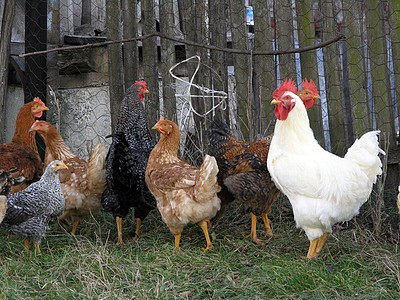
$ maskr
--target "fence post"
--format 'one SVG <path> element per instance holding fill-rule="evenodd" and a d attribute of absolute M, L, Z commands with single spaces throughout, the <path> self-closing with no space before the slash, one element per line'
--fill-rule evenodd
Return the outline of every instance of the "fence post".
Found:
<path fill-rule="evenodd" d="M 12 27 L 15 11 L 15 1 L 5 1 L 4 6 L 3 14 L 1 19 L 0 44 L 0 66 L 2 66 L 0 69 L 0 142 L 3 143 L 4 141 L 5 117 L 6 119 L 5 112 L 7 91 L 8 71 L 9 60 L 10 54 L 10 47 Z"/>
<path fill-rule="evenodd" d="M 347 142 L 347 135 L 345 119 L 345 107 L 343 97 L 343 84 L 341 79 L 342 70 L 340 56 L 339 43 L 323 48 L 324 60 L 324 64 L 326 83 L 326 93 L 329 117 L 329 128 L 331 144 L 332 146 L 331 151 L 336 154 L 343 155 L 349 146 Z M 322 14 L 320 22 L 322 23 L 322 35 L 325 40 L 337 34 L 339 25 L 336 19 L 337 13 L 335 10 L 335 5 L 334 1 L 323 1 L 321 10 Z"/>
<path fill-rule="evenodd" d="M 238 108 L 239 124 L 245 139 L 255 140 L 253 112 L 253 102 L 250 95 L 249 90 L 251 87 L 251 83 L 249 82 L 250 70 L 250 58 L 246 55 L 241 55 L 235 54 L 233 58 L 236 86 L 236 96 Z M 230 24 L 232 40 L 232 48 L 246 50 L 248 50 L 248 37 L 246 27 L 246 14 L 244 0 L 229 0 L 230 18 Z"/>
<path fill-rule="evenodd" d="M 315 42 L 315 23 L 313 15 L 311 0 L 296 0 L 296 11 L 299 41 L 299 46 L 304 47 L 313 45 Z M 315 50 L 301 53 L 300 52 L 301 73 L 303 78 L 312 79 L 318 87 L 319 85 L 318 67 L 317 60 L 317 55 Z M 311 126 L 314 132 L 315 137 L 322 145 L 324 141 L 324 134 L 322 122 L 321 104 L 319 100 L 308 112 Z"/>
<path fill-rule="evenodd" d="M 272 94 L 276 86 L 276 70 L 273 55 L 268 56 L 255 56 L 254 77 L 255 85 L 254 92 L 254 100 L 256 108 L 257 130 L 258 137 L 265 136 L 265 133 L 272 133 L 274 129 L 273 125 L 276 119 L 273 113 L 274 106 L 269 104 L 272 99 Z M 254 47 L 256 51 L 273 51 L 273 38 L 272 21 L 270 13 L 270 7 L 261 1 L 256 1 L 253 3 L 254 13 Z"/>
<path fill-rule="evenodd" d="M 343 6 L 344 28 L 343 28 L 346 40 L 349 74 L 350 96 L 351 97 L 353 121 L 355 136 L 358 137 L 365 132 L 365 130 L 371 128 L 370 115 L 370 111 L 368 105 L 368 98 L 365 85 L 366 77 L 364 46 L 364 43 L 362 35 L 363 21 L 362 17 L 361 2 L 359 1 L 344 1 Z"/>
<path fill-rule="evenodd" d="M 173 79 L 169 73 L 169 69 L 175 64 L 175 46 L 174 42 L 167 39 L 161 39 L 161 72 L 163 80 L 162 84 L 163 108 L 163 113 L 165 118 L 173 121 L 177 123 L 176 99 L 175 95 L 175 91 L 173 87 Z M 175 35 L 174 9 L 174 5 L 173 0 L 164 0 L 160 2 L 160 29 L 161 33 L 171 36 Z"/>
<path fill-rule="evenodd" d="M 118 119 L 121 104 L 124 94 L 124 89 L 122 72 L 123 68 L 122 61 L 122 53 L 121 44 L 116 44 L 108 45 L 109 69 L 109 81 L 110 99 L 111 121 L 112 130 L 113 132 Z M 106 17 L 107 34 L 108 40 L 116 40 L 120 38 L 119 29 L 119 12 L 120 8 L 119 4 L 119 0 L 110 0 L 106 2 L 106 7 L 107 19 Z"/>
<path fill-rule="evenodd" d="M 390 80 L 388 75 L 386 37 L 383 21 L 383 2 L 376 0 L 368 0 L 366 3 L 366 15 L 367 27 L 368 43 L 372 82 L 372 89 L 374 101 L 377 128 L 383 132 L 385 132 L 391 148 L 395 146 L 395 135 L 392 102 L 390 91 Z M 382 134 L 382 138 L 386 136 Z"/>

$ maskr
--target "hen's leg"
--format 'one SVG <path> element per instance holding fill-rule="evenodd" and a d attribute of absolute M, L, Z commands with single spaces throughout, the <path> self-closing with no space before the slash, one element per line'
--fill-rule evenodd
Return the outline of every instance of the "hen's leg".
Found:
<path fill-rule="evenodd" d="M 180 240 L 181 234 L 177 234 L 173 236 L 175 236 L 175 243 L 176 249 L 179 249 Z"/>
<path fill-rule="evenodd" d="M 323 233 L 325 234 L 318 239 L 318 244 L 316 248 L 316 249 L 315 253 L 316 251 L 315 257 L 317 257 L 321 251 L 324 245 L 326 240 L 329 235 L 329 233 Z"/>
<path fill-rule="evenodd" d="M 273 236 L 272 230 L 271 230 L 268 218 L 267 213 L 263 213 L 262 216 L 264 223 L 266 228 L 267 236 Z"/>
<path fill-rule="evenodd" d="M 137 225 L 136 228 L 135 236 L 134 240 L 137 240 L 138 239 L 140 234 L 141 220 L 140 218 L 136 218 Z"/>
<path fill-rule="evenodd" d="M 25 239 L 24 242 L 25 251 L 29 253 L 29 244 L 30 244 L 29 240 Z"/>
<path fill-rule="evenodd" d="M 38 244 L 34 242 L 34 244 L 33 242 L 36 254 L 41 254 L 40 248 L 39 244 Z"/>
<path fill-rule="evenodd" d="M 71 235 L 75 235 L 77 228 L 80 223 L 81 219 L 79 218 L 81 217 L 75 216 L 72 217 L 73 221 L 73 228 L 71 234 Z"/>
<path fill-rule="evenodd" d="M 69 220 L 68 222 L 67 216 L 69 215 L 70 211 L 71 210 L 66 210 L 57 220 L 57 221 L 54 226 L 54 230 L 57 230 L 60 222 L 61 220 L 65 221 L 69 226 Z"/>
<path fill-rule="evenodd" d="M 319 239 L 314 239 L 316 240 L 313 240 L 310 244 L 307 256 L 308 259 L 312 259 L 316 257 L 316 253 L 315 252 Z"/>
<path fill-rule="evenodd" d="M 252 213 L 251 214 L 251 233 L 247 236 L 246 237 L 250 238 L 255 242 L 260 245 L 262 245 L 262 244 L 261 240 L 258 239 L 256 234 L 257 216 Z"/>
<path fill-rule="evenodd" d="M 205 219 L 198 223 L 198 224 L 202 229 L 204 233 L 207 243 L 207 247 L 202 249 L 204 252 L 209 250 L 213 248 L 213 246 L 210 239 L 208 231 L 208 224 L 210 223 L 209 219 Z"/>
<path fill-rule="evenodd" d="M 122 235 L 122 218 L 117 216 L 116 219 L 117 228 L 118 234 L 118 240 L 117 245 L 124 245 L 125 243 L 123 242 Z"/>

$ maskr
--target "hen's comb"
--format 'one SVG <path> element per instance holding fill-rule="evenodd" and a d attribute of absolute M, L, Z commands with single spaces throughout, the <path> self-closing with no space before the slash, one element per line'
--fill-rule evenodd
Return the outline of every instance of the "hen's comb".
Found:
<path fill-rule="evenodd" d="M 144 81 L 135 81 L 135 84 L 139 84 L 143 86 L 145 90 L 146 88 L 147 90 L 147 83 Z"/>
<path fill-rule="evenodd" d="M 36 97 L 32 100 L 40 104 L 41 106 L 45 106 L 44 102 L 38 97 Z"/>
<path fill-rule="evenodd" d="M 281 84 L 281 86 L 274 91 L 273 94 L 273 98 L 275 99 L 279 99 L 285 92 L 289 91 L 294 93 L 295 95 L 297 92 L 297 88 L 292 79 L 290 78 L 289 80 L 286 78 L 285 82 Z"/>
<path fill-rule="evenodd" d="M 310 90 L 311 90 L 311 92 L 315 95 L 319 95 L 317 88 L 315 84 L 311 78 L 309 82 L 308 82 L 306 78 L 305 78 L 302 83 L 302 87 L 303 89 L 306 88 Z"/>

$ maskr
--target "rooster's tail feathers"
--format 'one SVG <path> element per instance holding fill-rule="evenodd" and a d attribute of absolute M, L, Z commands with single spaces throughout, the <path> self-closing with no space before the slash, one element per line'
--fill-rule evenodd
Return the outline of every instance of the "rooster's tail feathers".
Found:
<path fill-rule="evenodd" d="M 345 158 L 354 162 L 360 166 L 360 167 L 372 182 L 376 182 L 376 176 L 381 175 L 382 173 L 382 164 L 381 160 L 378 155 L 380 153 L 385 155 L 385 152 L 379 148 L 379 142 L 378 137 L 381 131 L 371 131 L 364 134 L 361 138 L 356 140 L 353 145 L 349 148 Z"/>
<path fill-rule="evenodd" d="M 217 182 L 217 176 L 219 169 L 216 160 L 213 156 L 206 155 L 204 159 L 203 163 L 200 168 L 200 174 L 196 181 L 195 190 L 196 201 L 201 202 L 206 201 L 215 196 L 221 189 Z"/>
<path fill-rule="evenodd" d="M 94 149 L 88 161 L 87 168 L 87 174 L 89 185 L 90 190 L 96 189 L 100 189 L 100 192 L 104 191 L 106 184 L 105 165 L 105 161 L 107 153 L 104 146 L 99 143 Z"/>

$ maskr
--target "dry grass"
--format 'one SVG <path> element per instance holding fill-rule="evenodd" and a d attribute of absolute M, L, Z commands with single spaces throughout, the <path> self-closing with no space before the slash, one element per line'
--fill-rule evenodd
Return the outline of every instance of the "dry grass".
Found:
<path fill-rule="evenodd" d="M 174 249 L 173 236 L 162 222 L 157 211 L 153 211 L 143 223 L 142 235 L 138 242 L 116 247 L 116 227 L 111 215 L 103 213 L 84 221 L 75 238 L 62 231 L 51 231 L 42 243 L 42 255 L 25 254 L 21 240 L 7 237 L 4 231 L 0 229 L 0 237 L 3 241 L 0 246 L 0 298 L 15 299 L 24 298 L 107 299 L 111 298 L 132 299 L 218 299 L 222 298 L 237 299 L 294 298 L 353 298 L 362 299 L 381 298 L 396 299 L 400 291 L 400 255 L 398 249 L 399 241 L 394 232 L 377 237 L 373 232 L 373 224 L 362 221 L 370 216 L 361 216 L 350 222 L 336 225 L 318 260 L 310 262 L 302 258 L 308 249 L 308 241 L 303 233 L 295 228 L 289 202 L 283 196 L 272 208 L 271 219 L 275 238 L 265 238 L 261 220 L 258 233 L 266 244 L 262 246 L 256 245 L 245 237 L 250 232 L 250 216 L 243 206 L 234 203 L 223 217 L 214 225 L 211 233 L 215 249 L 205 254 L 199 249 L 206 245 L 201 229 L 196 226 L 188 226 L 183 232 L 180 252 Z M 134 233 L 135 226 L 134 218 L 130 215 L 123 223 L 125 240 Z M 390 217 L 393 223 L 400 218 L 397 214 Z"/>

